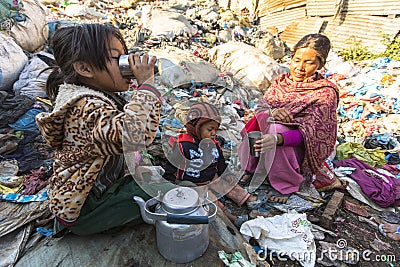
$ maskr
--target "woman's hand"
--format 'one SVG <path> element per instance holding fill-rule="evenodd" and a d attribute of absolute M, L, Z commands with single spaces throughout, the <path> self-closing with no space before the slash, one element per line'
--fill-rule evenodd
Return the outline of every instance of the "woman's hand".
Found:
<path fill-rule="evenodd" d="M 154 85 L 154 70 L 155 66 L 156 58 L 155 56 L 149 57 L 148 53 L 144 54 L 141 58 L 139 51 L 134 54 L 130 54 L 129 57 L 130 65 L 132 72 L 135 77 L 138 84 L 140 85 L 145 83 L 148 84 Z"/>
<path fill-rule="evenodd" d="M 258 152 L 262 153 L 272 149 L 276 147 L 278 142 L 278 138 L 279 138 L 277 134 L 264 134 L 261 139 L 256 141 L 254 147 L 255 151 Z"/>
<path fill-rule="evenodd" d="M 287 123 L 292 122 L 293 118 L 293 116 L 287 108 L 284 107 L 280 108 L 274 109 L 271 113 L 272 118 L 273 117 L 275 121 L 285 122 Z"/>

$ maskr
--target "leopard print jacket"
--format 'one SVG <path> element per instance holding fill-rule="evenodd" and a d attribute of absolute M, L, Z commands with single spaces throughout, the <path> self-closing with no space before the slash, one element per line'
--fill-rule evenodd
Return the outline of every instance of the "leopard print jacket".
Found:
<path fill-rule="evenodd" d="M 66 222 L 73 222 L 78 218 L 81 209 L 95 181 L 100 170 L 105 166 L 112 155 L 118 155 L 128 151 L 141 151 L 154 140 L 159 121 L 161 106 L 158 91 L 149 85 L 142 85 L 124 107 L 124 112 L 118 110 L 117 105 L 103 93 L 83 86 L 64 84 L 59 87 L 59 92 L 52 113 L 44 112 L 37 115 L 36 120 L 39 129 L 46 143 L 55 150 L 55 160 L 53 166 L 54 173 L 50 179 L 49 197 L 50 201 L 49 207 L 53 214 Z"/>

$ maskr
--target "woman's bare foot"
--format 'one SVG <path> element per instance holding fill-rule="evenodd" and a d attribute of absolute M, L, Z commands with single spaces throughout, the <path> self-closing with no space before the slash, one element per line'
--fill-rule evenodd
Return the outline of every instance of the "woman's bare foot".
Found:
<path fill-rule="evenodd" d="M 387 223 L 383 223 L 383 228 L 382 226 L 383 231 L 387 234 L 388 237 L 394 240 L 399 241 L 400 239 L 400 232 L 398 231 L 400 227 L 400 225 L 393 224 Z"/>

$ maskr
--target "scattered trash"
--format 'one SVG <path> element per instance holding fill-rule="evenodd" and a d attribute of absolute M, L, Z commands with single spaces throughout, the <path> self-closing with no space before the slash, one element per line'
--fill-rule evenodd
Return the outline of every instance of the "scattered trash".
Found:
<path fill-rule="evenodd" d="M 384 211 L 379 214 L 380 219 L 381 218 L 382 218 L 389 223 L 396 224 L 400 224 L 400 213 L 398 212 L 388 211 Z"/>
<path fill-rule="evenodd" d="M 225 252 L 226 251 L 219 251 L 218 253 L 220 258 L 226 266 L 231 267 L 256 267 L 252 263 L 244 259 L 241 253 L 239 252 L 235 252 L 230 254 Z"/>
<path fill-rule="evenodd" d="M 1 24 L 2 30 L 0 45 L 5 52 L 0 59 L 7 68 L 0 68 L 0 99 L 2 104 L 0 115 L 0 156 L 2 164 L 15 158 L 16 168 L 0 174 L 0 198 L 3 205 L 19 203 L 38 204 L 47 200 L 47 194 L 38 192 L 47 182 L 47 176 L 40 176 L 38 172 L 46 160 L 52 163 L 54 155 L 46 152 L 44 141 L 27 134 L 36 130 L 34 118 L 37 113 L 52 108 L 52 103 L 46 98 L 44 81 L 49 72 L 43 69 L 52 62 L 40 55 L 51 55 L 51 50 L 46 42 L 55 29 L 77 23 L 90 22 L 111 23 L 119 27 L 125 38 L 130 52 L 138 50 L 158 56 L 160 62 L 160 73 L 156 75 L 156 83 L 162 94 L 161 118 L 153 145 L 139 155 L 140 161 L 159 166 L 163 161 L 162 138 L 174 136 L 184 131 L 185 117 L 188 106 L 197 102 L 208 102 L 216 105 L 223 115 L 221 128 L 224 132 L 219 139 L 224 151 L 229 151 L 229 168 L 233 171 L 240 170 L 236 149 L 241 139 L 239 132 L 246 122 L 253 117 L 258 100 L 276 75 L 288 71 L 288 55 L 283 42 L 278 36 L 278 29 L 262 29 L 254 10 L 235 8 L 222 8 L 212 1 L 194 1 L 177 5 L 171 1 L 154 1 L 150 4 L 136 1 L 67 1 L 43 0 L 39 2 L 47 6 L 37 5 L 37 1 L 27 0 L 19 6 Z M 300 221 L 294 219 L 295 233 L 302 232 L 308 246 L 302 247 L 304 251 L 335 249 L 339 252 L 354 255 L 357 251 L 349 246 L 338 249 L 337 244 L 319 241 L 315 245 L 314 240 L 325 240 L 347 235 L 350 244 L 353 238 L 358 247 L 372 248 L 376 251 L 396 250 L 391 245 L 380 240 L 377 218 L 400 225 L 400 215 L 395 207 L 378 205 L 374 196 L 381 197 L 381 193 L 370 196 L 360 182 L 357 169 L 349 166 L 334 166 L 333 161 L 353 157 L 369 165 L 369 170 L 361 172 L 370 178 L 384 183 L 400 178 L 400 102 L 398 98 L 400 81 L 400 62 L 386 57 L 364 62 L 344 61 L 337 52 L 331 51 L 323 75 L 338 85 L 340 89 L 338 140 L 335 152 L 325 164 L 322 176 L 317 176 L 314 185 L 318 190 L 317 194 L 301 191 L 291 195 L 285 204 L 269 202 L 259 210 L 269 216 L 252 218 L 256 220 L 278 220 L 279 216 L 293 216 L 292 212 L 302 212 Z M 262 247 L 244 243 L 250 263 L 238 252 L 230 254 L 221 250 L 226 266 L 269 266 L 267 262 L 256 259 L 258 252 L 276 254 L 270 247 L 264 251 Z M 317 262 L 327 266 L 351 264 L 365 264 L 350 257 L 338 261 L 331 257 L 325 257 Z M 288 234 L 272 225 L 267 231 L 276 230 L 277 238 Z M 51 230 L 37 227 L 37 232 L 44 236 L 51 236 Z M 135 93 L 136 85 L 133 81 L 131 91 L 120 94 L 129 99 L 129 94 Z M 13 227 L 8 227 L 6 232 L 0 228 L 2 233 L 10 233 Z M 235 235 L 235 230 L 227 226 L 226 230 Z M 12 21 L 24 26 L 18 30 Z M 150 182 L 159 177 L 155 175 L 149 178 Z M 39 16 L 26 16 L 30 12 Z M 13 34 L 14 38 L 7 36 L 8 32 Z M 337 197 L 339 192 L 346 196 Z M 20 1 L 12 1 L 16 6 Z"/>
<path fill-rule="evenodd" d="M 284 213 L 284 214 L 266 218 L 260 217 L 246 222 L 241 226 L 240 231 L 243 235 L 249 239 L 252 237 L 257 241 L 261 248 L 268 249 L 273 252 L 280 253 L 284 255 L 290 252 L 290 256 L 299 261 L 304 266 L 314 266 L 316 249 L 313 235 L 311 231 L 311 224 L 307 219 L 305 213 Z M 306 254 L 310 256 L 306 259 L 302 256 Z"/>
<path fill-rule="evenodd" d="M 345 209 L 350 211 L 358 215 L 365 217 L 369 217 L 370 215 L 370 213 L 366 210 L 365 206 L 361 206 L 351 202 L 347 200 L 344 200 L 344 205 Z"/>

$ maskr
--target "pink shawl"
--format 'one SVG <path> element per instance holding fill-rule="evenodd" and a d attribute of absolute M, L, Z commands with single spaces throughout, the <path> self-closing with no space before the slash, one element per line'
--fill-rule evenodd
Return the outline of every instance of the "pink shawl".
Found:
<path fill-rule="evenodd" d="M 296 82 L 292 80 L 289 73 L 279 75 L 271 86 L 266 92 L 262 101 L 261 99 L 255 114 L 262 112 L 269 112 L 270 109 L 285 107 L 293 114 L 294 119 L 292 123 L 287 123 L 275 122 L 286 126 L 298 128 L 303 136 L 305 147 L 305 157 L 301 167 L 303 174 L 309 175 L 318 173 L 322 167 L 324 162 L 334 150 L 337 134 L 337 113 L 336 113 L 339 97 L 339 93 L 335 84 L 325 79 L 321 74 L 317 73 L 310 77 L 305 82 Z M 245 130 L 250 131 L 249 127 L 253 129 L 254 122 L 249 122 Z M 256 120 L 257 115 L 252 119 Z"/>

